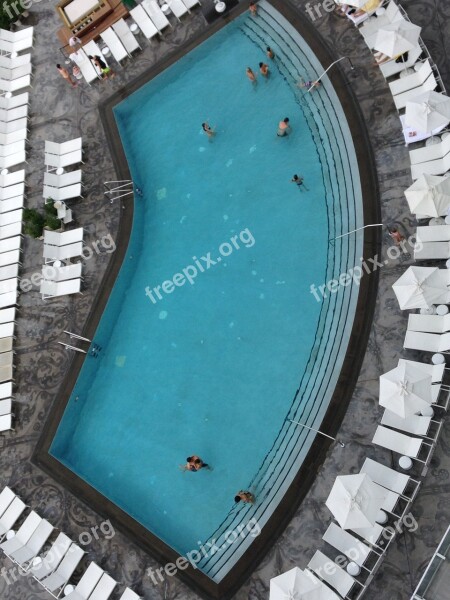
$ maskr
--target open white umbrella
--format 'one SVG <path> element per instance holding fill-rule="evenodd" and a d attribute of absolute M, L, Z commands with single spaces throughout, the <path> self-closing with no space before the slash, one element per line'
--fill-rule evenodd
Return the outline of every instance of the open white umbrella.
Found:
<path fill-rule="evenodd" d="M 422 132 L 430 132 L 440 127 L 446 126 L 450 121 L 450 98 L 443 94 L 433 91 L 429 91 L 414 98 L 410 101 L 406 103 L 405 122 L 407 126 L 416 128 Z"/>
<path fill-rule="evenodd" d="M 388 493 L 386 489 L 374 483 L 367 474 L 361 473 L 353 475 L 338 476 L 335 481 L 332 489 L 326 501 L 327 506 L 343 529 L 353 529 L 374 527 L 376 519 Z"/>
<path fill-rule="evenodd" d="M 323 586 L 316 580 L 297 567 L 294 568 L 270 580 L 270 596 L 269 600 L 320 600 L 325 597 L 323 594 Z"/>
<path fill-rule="evenodd" d="M 425 217 L 437 217 L 446 215 L 450 206 L 450 177 L 446 177 L 424 174 L 418 179 L 404 192 L 410 208 L 411 213 Z"/>
<path fill-rule="evenodd" d="M 380 28 L 375 36 L 374 49 L 392 58 L 411 50 L 417 46 L 421 30 L 419 26 L 413 24 L 408 21 L 405 20 L 386 25 Z"/>
<path fill-rule="evenodd" d="M 437 303 L 448 303 L 450 296 L 449 290 L 446 286 L 440 272 L 441 270 L 435 267 L 422 267 L 410 266 L 400 278 L 394 283 L 392 287 L 397 297 L 401 309 L 428 308 Z"/>
<path fill-rule="evenodd" d="M 412 415 L 418 414 L 421 410 L 429 408 L 432 401 L 432 377 L 425 372 L 410 365 L 402 363 L 394 369 L 380 376 L 380 390 L 379 401 L 380 405 L 404 419 Z"/>

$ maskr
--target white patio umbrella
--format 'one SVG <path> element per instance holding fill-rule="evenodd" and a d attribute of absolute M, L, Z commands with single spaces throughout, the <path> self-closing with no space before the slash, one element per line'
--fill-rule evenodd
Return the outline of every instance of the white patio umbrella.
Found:
<path fill-rule="evenodd" d="M 444 282 L 439 269 L 435 267 L 422 267 L 410 266 L 400 278 L 394 283 L 392 287 L 397 297 L 401 309 L 430 308 L 432 304 L 441 303 L 448 303 L 450 295 L 449 291 Z"/>
<path fill-rule="evenodd" d="M 410 208 L 411 213 L 425 217 L 437 217 L 446 215 L 450 206 L 450 177 L 446 177 L 424 174 L 418 179 L 404 192 Z"/>
<path fill-rule="evenodd" d="M 402 363 L 394 369 L 380 376 L 380 390 L 379 401 L 380 405 L 404 419 L 419 412 L 424 409 L 428 409 L 432 401 L 432 377 L 425 372 L 410 365 Z"/>
<path fill-rule="evenodd" d="M 365 473 L 352 475 L 338 476 L 335 481 L 332 489 L 325 504 L 327 506 L 343 529 L 351 529 L 366 528 L 374 526 L 379 512 L 388 493 L 386 489 L 374 483 L 370 477 Z"/>
<path fill-rule="evenodd" d="M 319 600 L 323 598 L 323 586 L 313 578 L 297 567 L 294 568 L 270 580 L 270 595 L 269 600 Z"/>
<path fill-rule="evenodd" d="M 392 58 L 411 50 L 417 46 L 421 30 L 419 26 L 415 25 L 408 21 L 404 20 L 386 25 L 379 29 L 375 37 L 374 49 Z"/>
<path fill-rule="evenodd" d="M 443 94 L 433 91 L 429 91 L 414 98 L 406 104 L 405 122 L 407 126 L 414 127 L 423 132 L 429 132 L 440 127 L 446 126 L 450 121 L 450 98 Z"/>

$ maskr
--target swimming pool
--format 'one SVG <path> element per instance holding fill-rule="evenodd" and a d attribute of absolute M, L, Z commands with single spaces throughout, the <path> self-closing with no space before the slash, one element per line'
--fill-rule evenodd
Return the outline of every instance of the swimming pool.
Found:
<path fill-rule="evenodd" d="M 263 527 L 305 456 L 314 435 L 288 422 L 286 417 L 319 427 L 337 379 L 353 320 L 358 289 L 351 284 L 317 303 L 309 287 L 329 281 L 355 264 L 362 252 L 357 240 L 351 237 L 329 244 L 329 239 L 362 224 L 361 198 L 356 160 L 344 114 L 327 79 L 320 91 L 307 96 L 295 84 L 302 75 L 306 80 L 321 73 L 320 65 L 290 25 L 267 6 L 261 21 L 239 18 L 117 107 L 116 116 L 133 178 L 143 195 L 136 195 L 133 231 L 123 266 L 93 341 L 101 349 L 87 357 L 50 451 L 52 455 L 183 555 L 210 539 L 226 540 L 226 533 L 255 518 Z M 200 568 L 215 581 L 220 581 L 253 539 L 249 534 L 201 561 Z M 278 56 L 271 66 L 271 78 L 254 86 L 245 78 L 245 67 L 266 60 L 262 49 L 269 43 Z M 214 466 L 211 472 L 181 473 L 177 467 L 191 453 L 197 453 Z M 252 489 L 258 499 L 254 507 L 234 506 L 233 495 L 241 488 Z M 277 122 L 287 115 L 292 121 L 292 134 L 285 139 L 275 137 Z M 181 285 L 163 285 L 191 266 L 198 271 Z M 200 128 L 204 119 L 217 127 L 217 137 L 210 143 Z M 290 180 L 294 172 L 303 173 L 308 190 L 301 191 Z"/>

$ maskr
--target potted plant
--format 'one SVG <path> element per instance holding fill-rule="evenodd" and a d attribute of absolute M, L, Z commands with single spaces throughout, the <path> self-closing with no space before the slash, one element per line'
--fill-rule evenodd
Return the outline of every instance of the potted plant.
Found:
<path fill-rule="evenodd" d="M 24 225 L 24 233 L 34 238 L 38 238 L 42 237 L 43 229 L 46 228 L 52 230 L 56 230 L 61 227 L 61 223 L 57 216 L 57 212 L 53 205 L 53 200 L 50 204 L 45 204 L 45 213 L 44 215 L 35 209 L 24 209 L 23 217 Z"/>

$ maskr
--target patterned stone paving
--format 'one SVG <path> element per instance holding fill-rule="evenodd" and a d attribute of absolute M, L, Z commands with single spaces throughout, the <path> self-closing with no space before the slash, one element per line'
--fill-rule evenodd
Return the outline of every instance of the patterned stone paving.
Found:
<path fill-rule="evenodd" d="M 88 245 L 107 234 L 116 235 L 120 213 L 119 205 L 109 203 L 103 196 L 103 181 L 116 178 L 96 108 L 100 101 L 207 27 L 204 17 L 197 11 L 176 26 L 159 42 L 142 40 L 143 52 L 119 70 L 114 80 L 71 89 L 59 76 L 53 65 L 61 60 L 56 35 L 59 24 L 52 2 L 34 3 L 27 23 L 36 27 L 35 47 L 33 51 L 34 79 L 31 101 L 30 163 L 27 172 L 29 206 L 42 206 L 44 139 L 62 140 L 82 135 L 86 151 L 84 168 L 85 198 L 74 203 L 75 223 L 86 228 Z M 101 521 L 92 511 L 30 463 L 31 454 L 70 363 L 70 355 L 56 343 L 64 329 L 81 331 L 107 266 L 109 254 L 104 252 L 85 262 L 85 295 L 42 303 L 37 288 L 21 295 L 16 347 L 17 352 L 16 433 L 0 437 L 0 486 L 8 484 L 33 508 L 74 539 Z M 357 472 L 367 454 L 387 464 L 394 458 L 386 451 L 370 444 L 381 413 L 377 403 L 377 375 L 394 367 L 401 356 L 416 357 L 415 353 L 402 351 L 403 334 L 406 328 L 406 314 L 401 313 L 390 286 L 411 262 L 411 257 L 405 256 L 384 267 L 381 273 L 375 318 L 362 371 L 339 435 L 347 444 L 346 448 L 332 447 L 311 489 L 288 527 L 247 582 L 235 596 L 236 600 L 262 600 L 268 598 L 269 579 L 295 565 L 305 567 L 315 548 L 327 549 L 321 539 L 331 516 L 324 503 L 336 474 Z M 371 64 L 371 57 L 358 32 L 346 19 L 327 13 L 314 23 L 337 56 L 349 55 L 357 68 L 358 77 L 350 83 L 360 102 L 370 135 L 379 176 L 383 223 L 396 224 L 406 233 L 412 233 L 414 225 L 402 192 L 410 183 L 408 155 L 403 143 L 396 111 L 383 77 Z M 398 536 L 388 551 L 384 562 L 366 594 L 367 599 L 407 600 L 449 522 L 450 424 L 446 422 L 428 474 L 413 508 L 418 530 Z M 131 586 L 148 600 L 195 600 L 199 597 L 174 577 L 156 587 L 145 573 L 148 567 L 157 568 L 158 564 L 119 534 L 109 540 L 102 536 L 86 546 L 88 560 L 95 560 L 117 580 Z M 450 3 L 437 0 L 408 0 L 403 3 L 414 22 L 424 27 L 423 36 L 450 90 L 450 64 L 448 60 L 450 18 Z M 44 599 L 50 597 L 29 578 L 20 578 L 10 585 L 0 576 L 0 597 L 5 600 Z M 41 269 L 42 242 L 25 238 L 22 277 L 28 277 Z M 292 0 L 298 11 L 304 11 L 305 0 Z M 386 236 L 383 241 L 383 255 L 390 243 Z M 2 556 L 2 566 L 10 568 L 10 562 Z"/>

